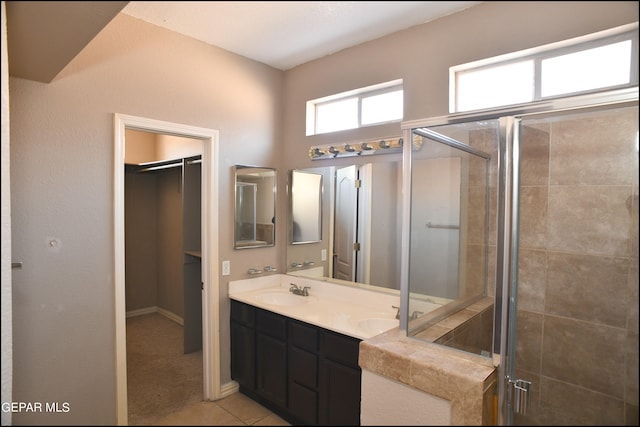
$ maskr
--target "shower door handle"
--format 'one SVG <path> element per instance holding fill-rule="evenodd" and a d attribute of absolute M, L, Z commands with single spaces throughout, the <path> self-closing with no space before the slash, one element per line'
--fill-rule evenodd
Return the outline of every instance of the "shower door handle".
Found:
<path fill-rule="evenodd" d="M 531 382 L 519 379 L 517 380 L 508 379 L 507 380 L 509 385 L 510 397 L 510 402 L 514 413 L 522 415 L 526 415 L 530 400 L 530 390 Z"/>

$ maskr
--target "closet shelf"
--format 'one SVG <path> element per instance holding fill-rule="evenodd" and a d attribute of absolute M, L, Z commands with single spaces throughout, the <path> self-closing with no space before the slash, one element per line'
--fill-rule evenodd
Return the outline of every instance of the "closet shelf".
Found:
<path fill-rule="evenodd" d="M 129 171 L 137 173 L 148 172 L 160 170 L 177 167 L 182 167 L 185 161 L 189 164 L 197 163 L 201 163 L 201 156 L 196 156 L 194 157 L 173 159 L 169 160 L 158 161 L 138 163 L 137 164 L 129 163 L 125 164 L 125 168 Z"/>

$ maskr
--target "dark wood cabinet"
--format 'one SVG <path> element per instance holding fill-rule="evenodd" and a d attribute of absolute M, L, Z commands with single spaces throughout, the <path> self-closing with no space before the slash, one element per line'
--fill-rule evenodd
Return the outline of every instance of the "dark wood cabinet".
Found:
<path fill-rule="evenodd" d="M 231 304 L 231 377 L 239 383 L 241 392 L 253 398 L 295 425 L 360 425 L 361 370 L 358 365 L 359 339 L 354 338 L 233 300 Z"/>
<path fill-rule="evenodd" d="M 286 379 L 287 369 L 286 319 L 285 317 L 260 309 L 256 309 L 256 392 L 265 399 L 283 408 L 287 408 L 287 383 Z"/>
<path fill-rule="evenodd" d="M 256 357 L 255 344 L 255 313 L 253 307 L 245 304 L 231 304 L 231 334 L 230 338 L 232 351 L 231 370 L 231 375 L 234 380 L 238 382 L 241 388 L 246 388 L 251 390 L 255 390 L 255 361 Z"/>
<path fill-rule="evenodd" d="M 343 426 L 360 424 L 361 371 L 358 365 L 359 345 L 360 340 L 333 332 L 324 330 L 321 335 L 320 343 L 321 355 L 319 367 L 319 390 L 322 397 L 319 401 L 319 414 L 318 425 L 336 425 Z"/>
<path fill-rule="evenodd" d="M 319 396 L 318 389 L 319 379 L 318 375 L 319 369 L 319 332 L 316 326 L 290 319 L 288 323 L 288 348 L 289 354 L 288 377 L 289 390 L 288 391 L 290 412 L 302 423 L 309 425 L 318 425 L 318 408 Z"/>

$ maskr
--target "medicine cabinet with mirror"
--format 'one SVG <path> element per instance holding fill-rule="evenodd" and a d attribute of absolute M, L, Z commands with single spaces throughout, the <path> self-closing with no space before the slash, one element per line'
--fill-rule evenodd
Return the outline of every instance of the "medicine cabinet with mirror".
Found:
<path fill-rule="evenodd" d="M 270 168 L 240 165 L 236 165 L 234 169 L 235 175 L 235 201 L 234 224 L 234 249 L 242 249 L 275 246 L 275 215 L 276 193 L 276 169 Z"/>

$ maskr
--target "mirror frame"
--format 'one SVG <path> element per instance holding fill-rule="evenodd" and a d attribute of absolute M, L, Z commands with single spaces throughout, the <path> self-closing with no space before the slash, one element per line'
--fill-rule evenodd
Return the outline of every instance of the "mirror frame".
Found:
<path fill-rule="evenodd" d="M 275 246 L 275 240 L 276 232 L 275 228 L 277 180 L 277 172 L 275 168 L 243 165 L 234 165 L 234 172 L 234 249 L 246 249 L 268 247 Z M 260 213 L 260 201 L 265 201 L 272 198 L 272 207 L 271 232 L 267 239 L 263 240 L 258 238 L 260 233 L 257 229 L 254 235 L 254 240 L 242 240 L 238 234 L 237 226 L 238 208 L 237 210 L 238 190 L 239 184 L 248 183 L 239 178 L 244 175 L 257 175 L 259 178 L 272 176 L 273 182 L 271 189 L 271 196 L 267 192 L 269 187 L 256 188 L 256 220 L 254 226 L 261 224 L 258 220 Z M 244 241 L 248 243 L 239 243 Z M 261 210 L 268 209 L 268 207 Z"/>

